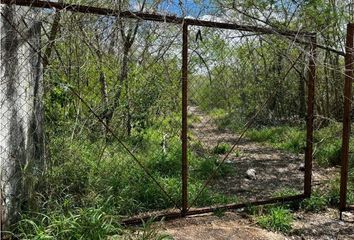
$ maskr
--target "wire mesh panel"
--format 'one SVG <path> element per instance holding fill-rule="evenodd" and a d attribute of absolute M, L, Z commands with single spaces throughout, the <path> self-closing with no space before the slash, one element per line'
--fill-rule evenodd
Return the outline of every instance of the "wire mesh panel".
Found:
<path fill-rule="evenodd" d="M 281 36 L 250 34 L 233 30 L 191 27 L 189 35 L 191 41 L 189 49 L 190 53 L 189 78 L 189 122 L 190 176 L 191 181 L 201 173 L 205 179 L 198 187 L 190 187 L 190 195 L 192 207 L 220 204 L 253 202 L 273 198 L 302 194 L 304 187 L 304 156 L 306 144 L 306 104 L 309 49 L 303 49 L 293 42 Z M 202 161 L 203 169 L 194 169 L 193 164 L 197 164 Z M 294 154 L 300 152 L 304 154 Z"/>
<path fill-rule="evenodd" d="M 48 107 L 46 116 L 49 136 L 50 154 L 59 171 L 65 171 L 63 164 L 69 168 L 69 172 L 77 177 L 77 183 L 63 183 L 63 186 L 72 185 L 72 189 L 67 189 L 60 193 L 66 200 L 80 193 L 90 198 L 101 198 L 104 203 L 117 205 L 117 215 L 134 215 L 141 212 L 171 208 L 178 208 L 180 204 L 180 194 L 181 172 L 180 157 L 181 153 L 180 130 L 181 123 L 180 112 L 181 97 L 180 92 L 180 26 L 162 24 L 142 23 L 136 20 L 125 20 L 109 17 L 94 17 L 94 21 L 76 15 L 68 17 L 68 25 L 72 30 L 65 36 L 61 36 L 57 42 L 58 48 L 55 53 L 57 61 L 51 65 L 47 72 L 50 81 L 46 87 L 48 106 L 54 106 L 58 108 Z M 75 17 L 75 25 L 69 24 Z M 91 186 L 85 190 L 83 186 Z M 48 127 L 53 123 L 53 128 Z"/>
<path fill-rule="evenodd" d="M 161 210 L 176 211 L 181 205 L 181 58 L 181 26 L 164 23 L 143 22 L 139 20 L 128 20 L 110 16 L 102 16 L 45 10 L 41 15 L 41 25 L 30 24 L 18 27 L 7 24 L 8 31 L 13 31 L 19 41 L 28 41 L 23 49 L 15 45 L 16 51 L 7 53 L 6 57 L 11 57 L 17 61 L 10 64 L 19 66 L 14 77 L 20 76 L 13 85 L 13 89 L 0 87 L 8 108 L 1 107 L 1 163 L 6 164 L 10 152 L 17 155 L 27 155 L 28 149 L 9 149 L 4 145 L 8 140 L 8 136 L 13 135 L 13 141 L 22 141 L 14 146 L 26 146 L 26 142 L 32 143 L 27 137 L 26 131 L 32 131 L 29 136 L 36 138 L 34 149 L 45 139 L 45 147 L 41 148 L 43 153 L 34 150 L 34 154 L 43 157 L 46 169 L 34 169 L 38 174 L 29 173 L 29 178 L 35 178 L 31 184 L 36 187 L 36 195 L 28 197 L 30 202 L 37 203 L 30 209 L 51 216 L 58 212 L 67 211 L 69 215 L 89 209 L 93 214 L 103 212 L 115 218 L 116 223 L 123 218 L 143 213 Z M 27 40 L 16 32 L 34 32 L 35 38 Z M 18 171 L 25 169 L 30 161 L 24 158 L 18 165 Z M 15 181 L 23 182 L 28 180 L 19 173 L 19 177 L 14 177 Z M 16 129 L 6 125 L 15 123 Z M 24 10 L 28 7 L 12 7 Z M 7 92 L 12 96 L 5 99 Z M 2 172 L 2 176 L 12 177 Z M 9 121 L 15 117 L 17 122 Z M 7 44 L 16 44 L 8 40 Z M 7 31 L 5 36 L 11 37 Z M 44 125 L 44 129 L 36 128 Z M 35 135 L 41 129 L 42 133 Z M 10 66 L 3 67 L 11 70 Z M 4 201 L 8 201 L 4 194 Z M 4 74 L 13 74 L 5 71 Z"/>
<path fill-rule="evenodd" d="M 296 43 L 310 39 L 287 32 L 274 32 L 270 29 L 215 22 L 143 13 L 121 12 L 117 10 L 90 8 L 91 13 L 85 13 L 85 7 L 56 4 L 57 12 L 41 1 L 35 3 L 47 9 L 38 14 L 41 24 L 31 19 L 24 25 L 17 19 L 11 19 L 17 9 L 26 11 L 28 7 L 14 7 L 4 20 L 6 26 L 5 43 L 9 45 L 5 57 L 15 56 L 13 63 L 5 67 L 5 85 L 14 76 L 20 80 L 0 93 L 7 108 L 0 108 L 5 119 L 16 119 L 14 128 L 9 127 L 10 120 L 0 122 L 5 130 L 1 142 L 2 164 L 14 156 L 20 174 L 12 186 L 29 190 L 23 203 L 31 211 L 48 214 L 45 219 L 63 212 L 70 217 L 79 215 L 80 221 L 92 216 L 98 221 L 108 214 L 110 221 L 119 222 L 122 218 L 152 216 L 170 213 L 179 216 L 196 213 L 186 208 L 252 202 L 289 196 L 309 197 L 311 192 L 312 149 L 315 68 L 314 37 L 302 47 Z M 21 148 L 7 150 L 8 135 Z M 26 149 L 26 144 L 30 144 L 31 150 Z M 21 49 L 22 41 L 26 47 Z"/>

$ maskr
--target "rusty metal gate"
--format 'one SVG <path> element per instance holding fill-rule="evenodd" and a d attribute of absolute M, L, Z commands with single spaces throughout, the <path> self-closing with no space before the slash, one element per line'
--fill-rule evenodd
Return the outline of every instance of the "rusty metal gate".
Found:
<path fill-rule="evenodd" d="M 106 132 L 120 144 L 121 149 L 117 150 L 114 146 L 110 146 L 108 140 L 104 141 L 104 149 L 96 148 L 101 158 L 105 148 L 109 147 L 118 152 L 123 151 L 127 152 L 135 166 L 130 161 L 126 162 L 128 168 L 140 168 L 139 176 L 135 179 L 128 179 L 139 188 L 145 182 L 137 178 L 145 176 L 150 184 L 155 184 L 159 191 L 143 197 L 156 197 L 156 201 L 150 202 L 151 206 L 158 206 L 162 198 L 167 200 L 166 207 L 168 211 L 126 218 L 123 223 L 130 224 L 138 223 L 143 219 L 154 217 L 155 220 L 183 217 L 188 215 L 199 214 L 220 210 L 235 209 L 249 206 L 283 202 L 307 198 L 311 196 L 314 131 L 314 115 L 316 68 L 316 33 L 280 30 L 261 27 L 240 25 L 235 23 L 204 20 L 200 20 L 148 13 L 127 11 L 122 12 L 112 9 L 43 1 L 7 0 L 1 0 L 1 4 L 15 4 L 21 6 L 28 6 L 45 9 L 55 9 L 59 11 L 63 10 L 75 13 L 87 14 L 91 16 L 102 16 L 117 17 L 170 25 L 178 32 L 177 37 L 183 36 L 179 41 L 182 47 L 181 56 L 177 58 L 175 66 L 181 66 L 180 78 L 181 85 L 176 85 L 176 92 L 170 92 L 163 95 L 161 99 L 169 98 L 175 104 L 174 108 L 180 110 L 180 121 L 169 121 L 169 135 L 174 137 L 178 136 L 181 140 L 176 140 L 181 145 L 180 165 L 175 166 L 180 173 L 176 189 L 167 190 L 162 181 L 152 174 L 149 168 L 157 166 L 146 166 L 142 160 L 144 154 L 137 154 L 135 149 L 145 147 L 136 143 L 132 143 L 132 148 L 118 136 L 108 120 L 109 112 L 95 109 L 91 105 L 95 99 L 84 99 L 78 90 L 80 86 L 69 85 L 65 87 L 65 91 L 70 91 L 75 98 L 86 110 L 87 114 L 99 122 L 99 127 L 94 120 L 87 123 L 95 129 L 104 128 Z M 189 59 L 197 53 L 191 50 L 190 31 L 197 32 L 195 28 L 217 29 L 219 31 L 232 31 L 252 33 L 273 36 L 271 35 L 281 36 L 283 41 L 289 40 L 293 43 L 306 46 L 306 54 L 304 58 L 307 64 L 307 102 L 306 125 L 306 136 L 305 143 L 303 185 L 300 193 L 289 196 L 268 197 L 264 199 L 257 199 L 239 203 L 231 202 L 208 206 L 200 206 L 196 204 L 203 195 L 207 187 L 211 185 L 215 176 L 241 142 L 263 105 L 250 116 L 246 125 L 241 128 L 238 138 L 234 141 L 217 162 L 216 167 L 212 169 L 202 185 L 196 186 L 194 198 L 190 198 L 190 175 L 189 152 L 191 145 L 189 138 L 190 118 L 188 110 L 193 107 L 190 103 L 194 100 L 189 94 L 193 93 L 192 84 L 194 80 L 190 81 L 190 72 Z M 349 120 L 344 122 L 345 131 L 343 135 L 343 167 L 341 200 L 345 199 L 345 192 L 347 179 L 348 151 L 349 136 L 345 133 L 349 132 Z M 347 44 L 347 66 L 351 65 L 351 51 L 353 44 L 352 40 Z M 122 106 L 137 112 L 142 110 L 132 108 L 133 96 Z M 350 117 L 350 101 L 348 97 L 346 103 L 346 120 Z M 351 84 L 350 69 L 347 69 L 347 85 Z M 348 36 L 352 38 L 354 26 L 350 25 Z M 285 79 L 293 67 L 292 62 L 283 78 Z M 350 87 L 346 86 L 346 95 L 351 97 Z M 133 116 L 128 112 L 128 116 L 123 116 L 125 120 L 129 118 Z M 180 150 L 176 149 L 172 152 L 177 156 Z M 345 203 L 341 202 L 341 209 L 344 209 Z M 131 201 L 139 207 L 139 202 Z M 98 90 L 93 87 L 91 93 Z M 80 137 L 73 132 L 73 137 Z M 159 109 L 152 109 L 152 111 L 162 111 Z M 143 89 L 139 94 L 145 94 Z M 155 70 L 164 75 L 160 70 Z M 84 168 L 81 173 L 86 173 Z M 156 147 L 160 144 L 156 141 Z M 176 103 L 177 99 L 182 101 Z M 172 36 L 165 36 L 166 39 Z M 181 58 L 181 63 L 177 62 Z M 66 144 L 61 142 L 57 144 Z"/>

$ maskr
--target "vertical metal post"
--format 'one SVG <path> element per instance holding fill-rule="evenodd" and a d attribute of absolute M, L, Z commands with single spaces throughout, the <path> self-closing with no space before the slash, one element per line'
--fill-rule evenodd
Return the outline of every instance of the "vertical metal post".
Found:
<path fill-rule="evenodd" d="M 351 113 L 352 91 L 353 69 L 353 40 L 354 24 L 348 24 L 347 27 L 346 43 L 345 66 L 345 73 L 344 96 L 344 105 L 343 122 L 342 145 L 342 157 L 340 194 L 340 202 L 339 207 L 340 213 L 346 209 L 348 174 L 349 162 L 349 147 L 351 124 Z"/>
<path fill-rule="evenodd" d="M 183 38 L 182 61 L 182 137 L 181 135 L 182 141 L 182 216 L 186 216 L 188 209 L 188 160 L 187 155 L 188 157 L 187 148 L 188 143 L 187 134 L 188 127 L 187 123 L 188 91 L 188 25 L 185 21 L 183 24 Z"/>
<path fill-rule="evenodd" d="M 311 36 L 310 55 L 309 63 L 308 80 L 308 88 L 307 111 L 307 119 L 306 123 L 307 127 L 307 131 L 305 159 L 305 165 L 304 188 L 304 193 L 305 197 L 310 197 L 311 195 L 312 172 L 313 152 L 313 131 L 314 125 L 313 127 L 314 117 L 314 105 L 316 72 L 316 62 L 315 64 L 316 58 L 316 36 Z"/>

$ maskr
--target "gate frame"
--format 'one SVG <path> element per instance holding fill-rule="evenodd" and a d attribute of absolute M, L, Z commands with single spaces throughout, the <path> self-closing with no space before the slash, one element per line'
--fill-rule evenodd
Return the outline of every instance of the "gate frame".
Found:
<path fill-rule="evenodd" d="M 188 143 L 187 134 L 187 125 L 188 91 L 188 25 L 195 25 L 189 23 L 190 19 L 186 19 L 183 23 L 183 38 L 182 61 L 182 152 L 182 194 L 182 216 L 215 211 L 218 209 L 235 209 L 244 207 L 250 205 L 261 205 L 269 203 L 273 203 L 297 200 L 311 197 L 312 185 L 313 149 L 314 114 L 315 92 L 316 68 L 316 50 L 317 44 L 316 37 L 316 33 L 312 33 L 304 37 L 308 38 L 309 42 L 308 44 L 310 48 L 309 53 L 308 75 L 307 102 L 306 133 L 305 165 L 303 194 L 279 198 L 271 198 L 267 200 L 250 202 L 243 204 L 232 204 L 211 208 L 197 208 L 192 211 L 189 208 L 193 206 L 188 206 L 188 198 L 187 194 L 188 190 L 188 179 L 188 170 L 187 147 Z M 209 182 L 208 181 L 204 184 L 207 186 Z M 230 30 L 235 28 L 226 28 Z"/>
<path fill-rule="evenodd" d="M 353 74 L 353 67 L 354 27 L 354 23 L 348 23 L 347 26 L 346 42 L 345 53 L 345 75 L 344 92 L 343 121 L 342 144 L 341 174 L 340 185 L 340 199 L 339 203 L 340 219 L 342 219 L 342 213 L 347 210 L 354 210 L 354 205 L 347 205 L 348 178 L 349 170 L 349 147 L 351 127 L 352 98 Z"/>
<path fill-rule="evenodd" d="M 285 30 L 247 25 L 243 25 L 227 22 L 223 22 L 207 21 L 166 15 L 154 14 L 150 13 L 125 11 L 121 12 L 115 9 L 95 7 L 37 0 L 1 0 L 1 4 L 24 6 L 46 9 L 52 9 L 69 11 L 79 13 L 100 15 L 148 21 L 162 22 L 182 25 L 182 67 L 181 71 L 182 75 L 181 79 L 182 83 L 182 132 L 181 136 L 182 142 L 182 208 L 180 212 L 166 213 L 154 216 L 154 220 L 179 218 L 189 215 L 203 214 L 217 210 L 226 210 L 242 208 L 252 205 L 260 205 L 298 200 L 302 200 L 311 196 L 312 171 L 313 155 L 313 145 L 315 88 L 316 74 L 316 48 L 326 49 L 341 55 L 344 54 L 334 49 L 323 46 L 317 44 L 316 39 L 317 33 Z M 188 26 L 196 26 L 243 31 L 262 34 L 277 35 L 283 36 L 299 44 L 303 44 L 310 47 L 309 53 L 308 78 L 307 114 L 306 123 L 306 139 L 305 162 L 304 187 L 304 193 L 292 196 L 273 198 L 266 200 L 237 204 L 229 204 L 221 206 L 213 206 L 201 208 L 189 209 L 188 204 L 188 140 L 187 136 L 188 130 L 188 116 L 187 112 L 188 104 Z M 152 216 L 136 218 L 130 218 L 122 221 L 123 224 L 139 224 Z M 298 39 L 299 35 L 304 39 Z"/>

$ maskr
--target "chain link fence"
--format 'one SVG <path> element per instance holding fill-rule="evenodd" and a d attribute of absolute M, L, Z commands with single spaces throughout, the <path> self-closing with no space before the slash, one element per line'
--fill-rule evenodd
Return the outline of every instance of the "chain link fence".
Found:
<path fill-rule="evenodd" d="M 134 221 L 146 217 L 178 216 L 211 211 L 221 208 L 231 208 L 310 197 L 312 159 L 322 138 L 313 135 L 313 118 L 323 110 L 314 104 L 315 67 L 325 71 L 328 66 L 315 65 L 315 51 L 314 34 L 271 30 L 267 28 L 238 25 L 232 22 L 222 23 L 217 19 L 185 19 L 148 13 L 135 14 L 130 12 L 56 4 L 48 6 L 43 3 L 46 9 L 41 11 L 22 6 L 1 5 L 2 53 L 1 68 L 1 112 L 0 139 L 2 206 L 7 206 L 5 214 L 16 215 L 28 205 L 33 212 L 69 212 L 74 209 L 99 208 L 120 220 L 136 217 Z M 9 202 L 16 202 L 14 206 L 8 207 Z M 321 122 L 315 126 L 321 130 Z"/>

